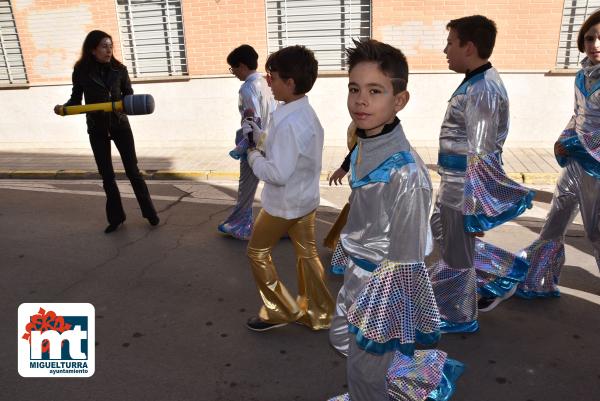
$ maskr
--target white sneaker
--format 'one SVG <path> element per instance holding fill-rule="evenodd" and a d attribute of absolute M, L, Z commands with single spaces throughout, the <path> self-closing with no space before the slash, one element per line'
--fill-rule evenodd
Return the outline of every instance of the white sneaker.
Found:
<path fill-rule="evenodd" d="M 489 312 L 497 306 L 503 301 L 513 296 L 517 289 L 518 284 L 514 283 L 516 284 L 507 292 L 503 296 L 499 297 L 491 298 L 485 298 L 483 297 L 479 299 L 478 304 L 478 310 L 481 312 Z"/>

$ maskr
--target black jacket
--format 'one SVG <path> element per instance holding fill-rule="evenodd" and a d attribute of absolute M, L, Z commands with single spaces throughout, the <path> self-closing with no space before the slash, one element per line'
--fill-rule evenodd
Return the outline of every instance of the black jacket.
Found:
<path fill-rule="evenodd" d="M 131 83 L 127 70 L 125 66 L 116 66 L 112 64 L 104 64 L 94 63 L 88 71 L 80 67 L 75 68 L 72 75 L 73 88 L 71 96 L 65 106 L 82 104 L 82 96 L 87 104 L 109 102 L 122 100 L 123 96 L 133 94 Z M 89 135 L 116 136 L 125 131 L 132 132 L 126 115 L 119 112 L 91 112 L 86 114 L 87 127 Z"/>

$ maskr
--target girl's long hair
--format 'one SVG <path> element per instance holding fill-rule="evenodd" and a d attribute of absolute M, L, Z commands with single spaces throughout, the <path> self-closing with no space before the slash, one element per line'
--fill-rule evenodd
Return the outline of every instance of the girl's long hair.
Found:
<path fill-rule="evenodd" d="M 95 58 L 92 52 L 100 43 L 105 38 L 109 38 L 113 43 L 112 37 L 108 33 L 98 30 L 94 30 L 89 32 L 83 43 L 80 57 L 75 64 L 73 68 L 79 68 L 89 72 L 91 66 L 95 63 Z M 123 67 L 123 64 L 115 58 L 113 53 L 110 63 L 114 67 Z"/>

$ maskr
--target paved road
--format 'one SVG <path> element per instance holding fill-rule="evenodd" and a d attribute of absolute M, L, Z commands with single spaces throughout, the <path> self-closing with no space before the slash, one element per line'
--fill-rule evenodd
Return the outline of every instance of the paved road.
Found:
<path fill-rule="evenodd" d="M 0 400 L 174 400 L 241 401 L 320 400 L 345 391 L 344 361 L 328 345 L 326 332 L 313 333 L 296 324 L 263 334 L 247 331 L 242 324 L 255 312 L 260 302 L 244 255 L 245 243 L 218 236 L 214 229 L 233 204 L 236 191 L 235 182 L 150 182 L 150 187 L 162 220 L 158 227 L 150 227 L 140 214 L 128 184 L 120 182 L 127 214 L 127 224 L 114 234 L 104 235 L 104 197 L 99 181 L 28 181 L 0 180 L 0 309 L 3 322 L 0 326 Z M 439 347 L 469 366 L 453 399 L 459 401 L 553 401 L 597 399 L 600 387 L 600 354 L 597 347 L 600 328 L 600 276 L 579 225 L 575 224 L 567 237 L 567 262 L 561 280 L 564 295 L 558 299 L 538 301 L 509 300 L 490 313 L 480 316 L 481 332 L 471 335 L 445 335 Z M 96 307 L 96 373 L 89 379 L 24 379 L 17 374 L 17 308 L 22 302 L 90 302 Z M 499 228 L 486 235 L 486 240 L 514 251 L 534 240 L 548 208 L 551 188 L 541 187 L 535 208 L 517 222 Z M 347 188 L 323 188 L 317 228 L 320 241 L 349 194 Z M 293 251 L 290 242 L 283 240 L 273 254 L 282 277 L 294 289 Z M 328 282 L 332 293 L 337 293 L 342 279 L 329 275 Z M 331 258 L 330 250 L 319 249 L 323 262 Z"/>

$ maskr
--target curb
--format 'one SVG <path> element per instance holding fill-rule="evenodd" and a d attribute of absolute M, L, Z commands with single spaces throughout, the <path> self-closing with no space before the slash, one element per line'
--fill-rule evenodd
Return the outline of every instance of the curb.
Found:
<path fill-rule="evenodd" d="M 523 182 L 527 184 L 550 184 L 555 185 L 559 177 L 559 173 L 523 173 Z"/>
<path fill-rule="evenodd" d="M 144 178 L 148 180 L 181 180 L 204 181 L 232 180 L 237 181 L 239 178 L 239 172 L 229 171 L 218 171 L 210 170 L 188 171 L 182 170 L 178 171 L 168 170 L 140 170 Z M 97 179 L 101 179 L 100 175 L 95 171 L 65 169 L 67 170 L 0 170 L 0 179 Z M 560 173 L 552 173 L 530 172 L 525 173 L 515 172 L 510 172 L 506 175 L 511 179 L 521 184 L 544 185 L 555 185 Z M 334 171 L 322 171 L 320 177 L 320 181 L 327 182 Z M 440 177 L 435 170 L 430 169 L 429 172 L 433 182 L 440 182 Z M 121 170 L 115 170 L 116 179 L 122 180 L 127 179 L 125 172 Z"/>

